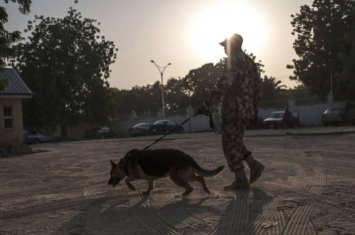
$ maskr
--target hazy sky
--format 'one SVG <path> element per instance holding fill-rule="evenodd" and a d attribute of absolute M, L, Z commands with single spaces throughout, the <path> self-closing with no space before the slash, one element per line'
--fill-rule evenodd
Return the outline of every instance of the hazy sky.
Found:
<path fill-rule="evenodd" d="M 287 78 L 293 72 L 285 68 L 296 56 L 292 46 L 295 37 L 291 35 L 292 29 L 290 15 L 299 12 L 300 6 L 306 4 L 310 5 L 313 0 L 187 0 L 81 0 L 73 6 L 83 13 L 83 17 L 95 19 L 100 23 L 101 34 L 108 40 L 114 41 L 119 50 L 116 63 L 111 66 L 112 71 L 109 81 L 111 86 L 123 89 L 129 89 L 136 85 L 141 86 L 151 84 L 160 79 L 159 70 L 149 61 L 153 59 L 157 64 L 164 66 L 169 63 L 173 64 L 167 68 L 164 74 L 164 83 L 171 77 L 184 77 L 192 69 L 200 67 L 204 64 L 210 62 L 217 63 L 224 55 L 224 50 L 218 43 L 232 33 L 240 33 L 244 38 L 244 49 L 255 54 L 265 65 L 265 75 L 276 77 L 289 87 L 296 85 Z M 33 4 L 29 15 L 22 15 L 17 11 L 18 5 L 12 3 L 6 4 L 1 0 L 0 3 L 8 9 L 9 21 L 5 26 L 9 31 L 18 30 L 23 31 L 29 20 L 33 20 L 35 15 L 40 15 L 58 17 L 64 17 L 75 0 L 32 0 Z"/>

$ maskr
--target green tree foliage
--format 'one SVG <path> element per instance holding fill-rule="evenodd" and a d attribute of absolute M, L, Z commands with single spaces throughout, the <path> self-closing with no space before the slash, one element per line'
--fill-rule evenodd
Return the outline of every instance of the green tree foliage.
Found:
<path fill-rule="evenodd" d="M 4 0 L 4 1 L 6 4 L 10 2 L 17 3 L 19 4 L 19 9 L 20 13 L 25 14 L 26 14 L 30 13 L 30 9 L 32 2 L 32 0 Z"/>
<path fill-rule="evenodd" d="M 257 61 L 256 60 L 256 56 L 252 53 L 250 53 L 250 54 L 245 51 L 245 52 L 249 57 L 253 59 L 253 60 L 256 64 L 259 74 L 261 74 L 265 72 L 263 68 L 264 68 L 264 63 L 263 65 L 261 60 Z"/>
<path fill-rule="evenodd" d="M 182 80 L 179 78 L 169 78 L 167 82 L 164 89 L 165 93 L 167 108 L 173 110 L 177 110 L 186 108 L 189 104 L 189 97 L 188 95 L 182 87 Z"/>
<path fill-rule="evenodd" d="M 223 61 L 221 60 L 216 64 L 210 63 L 206 64 L 199 68 L 188 71 L 190 72 L 181 80 L 181 87 L 186 94 L 191 96 L 190 104 L 194 107 L 200 106 L 208 97 L 210 92 L 216 89 L 216 84 L 224 68 Z"/>
<path fill-rule="evenodd" d="M 295 98 L 301 98 L 311 96 L 312 94 L 304 84 L 299 84 L 301 85 L 298 85 L 292 89 L 290 89 L 288 90 L 288 94 L 294 97 Z"/>
<path fill-rule="evenodd" d="M 224 63 L 225 59 L 224 59 L 219 61 L 219 62 L 215 64 L 211 63 L 206 64 L 199 68 L 191 70 L 181 81 L 182 88 L 185 93 L 191 95 L 191 100 L 190 102 L 193 107 L 199 107 L 204 101 L 208 99 L 209 94 L 212 90 L 216 89 L 216 84 L 223 71 L 224 67 Z M 245 51 L 246 54 L 255 61 L 257 67 L 260 74 L 264 72 L 263 68 L 264 66 L 260 60 L 256 62 L 256 56 L 252 53 L 250 54 Z"/>
<path fill-rule="evenodd" d="M 84 18 L 77 10 L 70 8 L 68 15 L 62 18 L 35 16 L 35 22 L 30 22 L 27 29 L 30 34 L 26 43 L 22 43 L 17 46 L 18 53 L 16 65 L 25 81 L 34 93 L 32 100 L 26 100 L 24 107 L 25 125 L 40 127 L 62 124 L 62 137 L 67 137 L 66 125 L 82 121 L 86 121 L 98 124 L 108 121 L 113 112 L 114 104 L 112 99 L 114 92 L 109 87 L 108 78 L 111 72 L 109 66 L 115 62 L 117 48 L 112 41 L 107 41 L 104 36 L 99 36 L 100 29 L 96 26 L 96 20 Z"/>
<path fill-rule="evenodd" d="M 264 79 L 263 77 L 261 85 L 262 91 L 262 99 L 264 100 L 268 100 L 274 98 L 278 96 L 283 92 L 284 92 L 287 87 L 286 86 L 281 84 L 282 82 L 274 77 L 272 77 L 264 76 Z"/>
<path fill-rule="evenodd" d="M 220 63 L 216 65 L 212 63 L 206 64 L 199 68 L 192 70 L 183 78 L 170 78 L 164 86 L 165 109 L 169 110 L 176 110 L 185 109 L 190 104 L 195 107 L 201 105 L 208 97 L 209 92 L 214 89 L 217 81 L 223 70 L 223 64 Z M 133 110 L 139 113 L 153 113 L 161 109 L 161 93 L 160 82 L 156 81 L 153 85 L 149 85 L 141 87 L 136 86 L 129 90 L 116 90 L 115 95 L 116 108 L 118 113 L 127 113 Z"/>
<path fill-rule="evenodd" d="M 354 108 L 355 106 L 355 97 L 354 93 L 355 89 L 355 23 L 351 32 L 345 37 L 347 41 L 347 45 L 351 45 L 349 52 L 344 51 L 339 54 L 339 58 L 343 66 L 343 71 L 335 76 L 335 80 L 337 83 L 337 91 L 340 97 L 346 100 L 349 107 Z M 355 17 L 355 10 L 352 17 Z"/>
<path fill-rule="evenodd" d="M 19 31 L 9 32 L 5 29 L 4 24 L 9 21 L 8 20 L 8 15 L 5 8 L 1 6 L 0 7 L 0 71 L 4 69 L 6 66 L 6 59 L 10 58 L 14 56 L 16 52 L 14 46 L 13 48 L 13 44 L 17 42 L 21 39 L 21 35 Z M 30 0 L 10 0 L 11 2 L 18 3 L 19 5 L 19 11 L 23 14 L 27 14 L 30 12 L 30 8 L 32 1 Z M 4 90 L 8 87 L 9 83 L 8 80 L 0 80 L 0 91 Z M 5 4 L 9 2 L 9 0 L 4 0 Z"/>
<path fill-rule="evenodd" d="M 354 10 L 355 0 L 314 0 L 312 6 L 305 5 L 301 7 L 300 12 L 295 15 L 292 15 L 293 19 L 291 23 L 293 27 L 292 35 L 296 35 L 296 39 L 293 46 L 299 59 L 293 60 L 293 65 L 288 65 L 287 67 L 294 70 L 294 75 L 291 79 L 300 81 L 308 87 L 310 91 L 322 95 L 327 94 L 330 90 L 330 81 L 329 83 L 330 74 L 343 73 L 343 66 L 338 57 L 340 52 L 347 53 L 350 44 L 346 40 L 344 36 L 350 32 L 354 24 L 354 19 L 350 16 Z M 335 90 L 339 95 L 338 82 L 333 83 Z"/>
<path fill-rule="evenodd" d="M 144 113 L 154 112 L 161 108 L 161 93 L 160 84 L 158 81 L 151 85 L 144 86 L 142 87 L 136 86 L 129 90 L 124 89 L 120 90 L 115 88 L 115 94 L 114 98 L 115 102 L 115 108 L 117 113 L 128 113 L 133 110 L 140 113 Z"/>
<path fill-rule="evenodd" d="M 208 99 L 209 92 L 216 89 L 216 84 L 223 71 L 224 65 L 224 60 L 220 60 L 217 64 L 208 63 L 198 68 L 190 70 L 186 76 L 182 78 L 170 78 L 164 86 L 165 109 L 174 111 L 184 109 L 189 105 L 195 107 L 199 107 L 204 101 Z M 115 90 L 115 105 L 117 113 L 127 113 L 133 110 L 139 113 L 153 113 L 161 108 L 161 90 L 159 80 L 152 85 L 149 85 L 141 87 L 135 87 L 130 90 Z M 256 63 L 260 73 L 264 72 L 263 69 L 264 65 L 259 61 Z M 256 57 L 252 54 L 248 55 L 255 61 Z"/>

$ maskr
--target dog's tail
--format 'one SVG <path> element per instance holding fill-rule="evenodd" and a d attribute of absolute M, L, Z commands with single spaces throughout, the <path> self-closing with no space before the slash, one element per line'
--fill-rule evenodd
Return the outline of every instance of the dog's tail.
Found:
<path fill-rule="evenodd" d="M 196 171 L 197 175 L 207 177 L 212 177 L 216 176 L 220 173 L 221 173 L 224 168 L 224 166 L 221 166 L 213 170 L 206 170 L 200 167 L 197 163 L 198 162 L 193 162 L 192 166 Z"/>

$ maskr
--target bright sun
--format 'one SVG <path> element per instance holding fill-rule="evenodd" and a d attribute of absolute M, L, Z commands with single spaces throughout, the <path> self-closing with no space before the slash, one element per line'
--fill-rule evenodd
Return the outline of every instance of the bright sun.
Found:
<path fill-rule="evenodd" d="M 235 1 L 219 1 L 198 14 L 191 26 L 191 39 L 192 37 L 194 47 L 203 58 L 213 61 L 217 60 L 225 56 L 224 50 L 217 44 L 234 33 L 242 35 L 244 39 L 243 48 L 250 52 L 257 54 L 263 45 L 265 34 L 265 28 L 258 12 L 249 6 L 243 3 L 235 3 Z"/>

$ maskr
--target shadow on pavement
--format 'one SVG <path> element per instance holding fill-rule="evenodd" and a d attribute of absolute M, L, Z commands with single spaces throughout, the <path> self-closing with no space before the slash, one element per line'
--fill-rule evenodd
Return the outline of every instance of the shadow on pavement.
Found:
<path fill-rule="evenodd" d="M 256 224 L 258 217 L 263 211 L 263 207 L 268 204 L 273 200 L 272 197 L 268 196 L 266 192 L 260 189 L 256 188 L 252 188 L 249 190 L 244 190 L 233 192 L 235 198 L 230 201 L 215 229 L 212 234 L 230 234 L 257 235 Z"/>
<path fill-rule="evenodd" d="M 149 196 L 133 195 L 128 195 L 123 198 L 121 194 L 117 199 L 111 197 L 99 199 L 79 209 L 76 215 L 66 222 L 52 234 L 59 235 L 65 234 L 74 235 L 84 234 L 88 235 L 111 234 L 118 234 L 122 235 L 127 234 L 185 234 L 186 231 L 190 234 L 197 234 L 201 232 L 208 234 L 213 231 L 213 227 L 202 219 L 199 218 L 199 214 L 221 214 L 220 210 L 211 206 L 203 205 L 208 200 L 213 200 L 208 197 L 205 197 L 197 201 L 187 198 L 180 200 L 175 200 L 173 195 L 164 193 L 166 194 L 153 194 Z"/>

